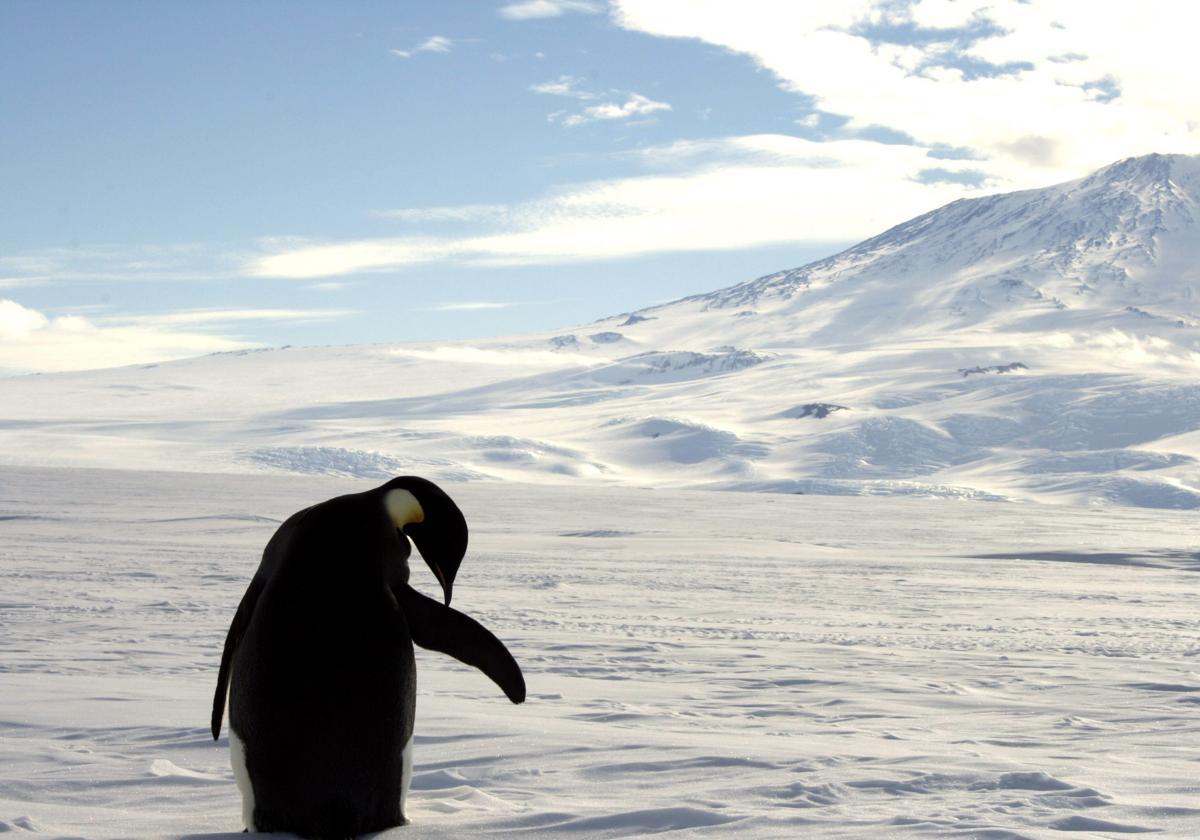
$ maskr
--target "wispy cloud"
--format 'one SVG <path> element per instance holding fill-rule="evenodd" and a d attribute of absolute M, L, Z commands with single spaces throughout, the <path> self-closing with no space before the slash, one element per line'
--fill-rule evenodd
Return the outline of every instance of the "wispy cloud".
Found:
<path fill-rule="evenodd" d="M 20 276 L 10 276 L 8 277 L 0 276 L 0 288 L 18 288 L 42 285 L 52 279 L 52 277 L 34 274 Z"/>
<path fill-rule="evenodd" d="M 420 308 L 416 311 L 444 312 L 492 310 L 510 308 L 518 304 L 510 302 L 490 302 L 481 301 L 477 302 L 455 302 Z"/>
<path fill-rule="evenodd" d="M 643 116 L 661 111 L 671 111 L 671 104 L 655 101 L 636 93 L 630 93 L 625 103 L 610 102 L 588 107 L 581 113 L 567 115 L 562 121 L 564 125 L 575 126 L 598 120 L 627 120 L 634 117 Z"/>
<path fill-rule="evenodd" d="M 28 253 L 0 257 L 0 287 L 13 288 L 42 285 L 65 281 L 94 282 L 157 281 L 203 281 L 235 277 L 246 255 L 231 249 L 203 243 L 180 243 L 163 245 L 109 245 L 77 248 L 47 248 Z"/>
<path fill-rule="evenodd" d="M 557 111 L 547 117 L 552 122 L 559 122 L 567 126 L 576 126 L 595 121 L 606 120 L 625 120 L 672 109 L 670 104 L 653 100 L 635 92 L 622 93 L 613 90 L 603 94 L 580 87 L 584 80 L 575 76 L 563 75 L 556 79 L 530 86 L 530 90 L 539 94 L 573 98 L 584 102 L 595 101 L 615 95 L 621 96 L 625 101 L 608 101 L 586 107 L 580 112 L 572 113 Z"/>
<path fill-rule="evenodd" d="M 602 11 L 603 7 L 600 3 L 587 0 L 523 0 L 523 2 L 510 3 L 500 8 L 498 13 L 503 17 L 513 20 L 525 20 L 558 17 L 568 13 L 579 13 L 594 14 Z"/>
<path fill-rule="evenodd" d="M 239 336 L 228 334 L 239 324 L 257 321 L 284 322 L 298 324 L 348 317 L 357 313 L 351 310 L 313 309 L 198 309 L 146 314 L 117 314 L 89 317 L 78 314 L 52 315 L 8 299 L 0 299 L 0 370 L 12 372 L 59 371 L 88 369 L 154 362 L 194 356 L 212 352 L 244 349 L 258 345 Z"/>
<path fill-rule="evenodd" d="M 265 245 L 267 250 L 243 269 L 252 275 L 304 279 L 394 269 L 440 261 L 480 266 L 568 263 L 622 258 L 657 253 L 745 248 L 784 242 L 844 242 L 866 236 L 963 195 L 967 188 L 949 175 L 976 163 L 944 161 L 943 177 L 922 184 L 919 175 L 931 167 L 926 149 L 858 140 L 819 142 L 781 135 L 760 135 L 674 144 L 644 155 L 667 173 L 572 184 L 541 199 L 509 205 L 490 230 L 455 236 L 417 236 L 332 242 L 292 241 Z"/>
<path fill-rule="evenodd" d="M 507 205 L 493 204 L 469 204 L 454 206 L 436 206 L 420 208 L 400 208 L 374 211 L 373 215 L 409 223 L 444 222 L 468 222 L 495 219 L 508 211 Z"/>
<path fill-rule="evenodd" d="M 599 94 L 584 90 L 579 87 L 583 79 L 568 75 L 561 75 L 555 80 L 532 85 L 529 89 L 534 92 L 547 95 L 565 96 L 582 100 L 593 100 L 599 97 Z"/>
<path fill-rule="evenodd" d="M 392 55 L 406 59 L 411 58 L 420 53 L 426 52 L 437 53 L 446 53 L 450 52 L 455 42 L 445 36 L 435 35 L 416 46 L 406 50 L 393 49 L 389 51 Z"/>
<path fill-rule="evenodd" d="M 252 308 L 248 309 L 196 309 L 147 314 L 120 314 L 100 317 L 95 320 L 102 325 L 134 325 L 164 327 L 183 325 L 212 325 L 225 326 L 239 322 L 268 321 L 296 323 L 310 323 L 341 319 L 359 314 L 358 310 L 340 309 L 317 309 Z"/>

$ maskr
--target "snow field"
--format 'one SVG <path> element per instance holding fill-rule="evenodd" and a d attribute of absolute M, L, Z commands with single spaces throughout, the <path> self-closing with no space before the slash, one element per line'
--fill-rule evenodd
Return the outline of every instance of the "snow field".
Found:
<path fill-rule="evenodd" d="M 1073 508 L 894 498 L 804 496 L 473 482 L 443 485 L 462 506 L 473 532 L 456 587 L 455 605 L 498 633 L 525 669 L 530 700 L 513 708 L 483 676 L 445 657 L 418 650 L 419 694 L 410 826 L 387 837 L 633 837 L 673 831 L 675 836 L 1061 838 L 1152 832 L 1161 837 L 1200 837 L 1196 769 L 1200 748 L 1200 621 L 1195 608 L 1200 557 L 1192 515 L 1162 510 Z M 0 832 L 43 837 L 241 837 L 240 808 L 224 737 L 215 745 L 206 731 L 223 634 L 267 539 L 284 516 L 312 502 L 378 483 L 325 477 L 8 468 L 0 483 Z M 432 593 L 437 585 L 422 564 L 414 564 L 414 584 Z"/>
<path fill-rule="evenodd" d="M 673 302 L 553 332 L 470 342 L 389 345 L 263 349 L 107 370 L 0 379 L 0 466 L 55 466 L 377 478 L 412 471 L 438 479 L 667 487 L 1034 501 L 1075 505 L 1200 510 L 1200 310 L 1200 156 L 1148 155 L 1115 163 L 1081 179 L 1039 189 L 960 200 L 908 221 L 826 259 Z M 796 410 L 821 405 L 838 407 L 836 413 Z"/>

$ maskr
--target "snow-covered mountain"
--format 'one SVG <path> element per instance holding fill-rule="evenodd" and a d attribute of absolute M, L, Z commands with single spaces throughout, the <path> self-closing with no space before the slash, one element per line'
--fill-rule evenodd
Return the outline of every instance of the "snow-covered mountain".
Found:
<path fill-rule="evenodd" d="M 216 471 L 281 471 L 372 476 L 414 471 L 438 478 L 575 481 L 844 494 L 900 494 L 1197 508 L 1200 500 L 1200 157 L 1151 155 L 1122 161 L 1080 180 L 1043 189 L 957 201 L 816 263 L 568 331 L 469 343 L 280 349 L 206 357 L 158 365 L 0 380 L 0 461 Z"/>

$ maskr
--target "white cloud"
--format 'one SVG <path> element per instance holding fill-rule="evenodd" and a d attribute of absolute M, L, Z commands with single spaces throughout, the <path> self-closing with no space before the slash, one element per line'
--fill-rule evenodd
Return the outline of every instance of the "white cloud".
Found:
<path fill-rule="evenodd" d="M 550 122 L 560 122 L 568 126 L 575 126 L 599 120 L 624 120 L 657 112 L 673 110 L 670 104 L 652 100 L 645 96 L 634 92 L 630 92 L 625 95 L 625 102 L 606 102 L 587 107 L 582 112 L 569 114 L 565 111 L 557 111 L 547 116 Z M 581 88 L 582 79 L 567 75 L 563 75 L 554 80 L 533 85 L 529 89 L 540 94 L 567 97 L 583 101 L 593 101 L 603 98 L 601 94 Z"/>
<path fill-rule="evenodd" d="M 583 80 L 577 77 L 562 75 L 555 80 L 537 84 L 531 86 L 530 90 L 540 94 L 564 96 L 584 100 L 595 100 L 599 95 L 577 87 Z"/>
<path fill-rule="evenodd" d="M 675 159 L 690 163 L 683 171 L 576 184 L 540 200 L 514 204 L 500 218 L 504 223 L 489 232 L 458 236 L 392 238 L 319 243 L 292 240 L 267 245 L 269 253 L 252 261 L 244 270 L 256 276 L 310 278 L 392 269 L 438 261 L 491 265 L 592 261 L 666 252 L 744 248 L 784 242 L 843 242 L 866 236 L 963 195 L 964 187 L 951 183 L 918 184 L 917 175 L 931 164 L 924 149 L 858 140 L 818 142 L 782 135 L 758 135 L 700 142 L 690 141 L 644 152 L 645 159 L 669 169 Z M 943 161 L 949 171 L 960 162 Z"/>
<path fill-rule="evenodd" d="M 440 35 L 436 35 L 429 38 L 417 46 L 407 50 L 393 49 L 389 53 L 400 58 L 410 58 L 422 52 L 445 53 L 450 51 L 454 43 L 451 39 Z"/>
<path fill-rule="evenodd" d="M 441 222 L 469 222 L 493 219 L 507 212 L 507 206 L 498 204 L 470 204 L 453 206 L 437 206 L 421 208 L 401 208 L 375 211 L 373 215 L 383 218 L 389 218 L 410 223 Z"/>
<path fill-rule="evenodd" d="M 294 323 L 308 323 L 340 319 L 358 314 L 357 310 L 333 309 L 307 309 L 263 308 L 259 309 L 199 309 L 150 314 L 128 315 L 112 315 L 97 319 L 102 324 L 136 325 L 162 327 L 186 325 L 217 324 L 221 325 L 249 321 L 284 321 Z"/>
<path fill-rule="evenodd" d="M 332 244 L 314 244 L 301 240 L 290 240 L 274 247 L 276 253 L 253 259 L 245 268 L 247 274 L 264 277 L 313 278 L 344 275 L 358 272 L 398 267 L 436 261 L 453 255 L 454 249 L 447 244 L 454 240 L 426 238 L 361 240 Z M 263 244 L 271 248 L 271 241 L 267 239 Z"/>
<path fill-rule="evenodd" d="M 599 12 L 602 8 L 601 4 L 587 0 L 523 0 L 523 2 L 510 3 L 500 8 L 498 13 L 503 17 L 514 20 L 522 20 L 558 17 L 568 13 L 585 13 L 590 14 Z"/>
<path fill-rule="evenodd" d="M 785 89 L 815 98 L 818 110 L 847 117 L 850 132 L 882 126 L 906 134 L 923 147 L 948 146 L 970 150 L 986 162 L 985 171 L 1014 188 L 1071 178 L 1123 157 L 1154 152 L 1200 152 L 1200 86 L 1194 85 L 1194 34 L 1200 26 L 1200 7 L 1166 0 L 1129 4 L 1085 2 L 1081 0 L 920 0 L 904 5 L 878 0 L 783 4 L 770 0 L 615 0 L 614 20 L 627 29 L 661 36 L 699 39 L 747 55 L 776 75 Z M 958 30 L 918 44 L 889 43 L 884 34 L 901 26 Z"/>
<path fill-rule="evenodd" d="M 0 256 L 0 287 L 27 287 L 65 281 L 102 282 L 147 281 L 204 281 L 235 276 L 237 267 L 244 261 L 245 255 L 199 242 L 161 245 L 94 246 L 83 248 L 48 248 L 22 255 Z"/>
<path fill-rule="evenodd" d="M 657 112 L 671 110 L 670 104 L 653 100 L 636 93 L 630 93 L 625 103 L 605 103 L 585 108 L 581 114 L 572 114 L 563 119 L 564 125 L 573 126 L 597 120 L 624 120 Z"/>
<path fill-rule="evenodd" d="M 492 302 L 480 301 L 478 302 L 461 302 L 447 303 L 429 307 L 420 308 L 416 311 L 432 311 L 436 312 L 451 311 L 477 311 L 510 308 L 517 304 L 509 302 Z"/>
<path fill-rule="evenodd" d="M 0 277 L 0 288 L 13 288 L 34 286 L 43 284 L 52 278 L 47 276 L 32 275 L 4 277 Z"/>
<path fill-rule="evenodd" d="M 344 310 L 254 309 L 234 310 L 190 310 L 144 315 L 115 315 L 92 319 L 76 315 L 51 316 L 8 299 L 0 299 L 0 370 L 21 372 L 81 370 L 153 362 L 194 356 L 212 352 L 244 349 L 257 345 L 241 339 L 220 334 L 219 328 L 242 322 L 263 320 L 301 322 L 341 317 L 354 313 Z"/>
<path fill-rule="evenodd" d="M 42 313 L 25 307 L 14 301 L 6 299 L 0 299 L 0 339 L 10 340 L 22 338 L 37 330 L 45 328 L 50 320 Z"/>
<path fill-rule="evenodd" d="M 51 317 L 10 300 L 0 300 L 0 371 L 60 371 L 100 368 L 180 358 L 218 351 L 242 349 L 253 345 L 244 341 L 209 334 L 185 332 L 160 325 L 128 325 L 102 327 L 81 316 Z"/>

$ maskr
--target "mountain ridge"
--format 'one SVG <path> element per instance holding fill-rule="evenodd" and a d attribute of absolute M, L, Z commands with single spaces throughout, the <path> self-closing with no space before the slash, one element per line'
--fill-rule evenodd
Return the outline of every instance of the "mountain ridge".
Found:
<path fill-rule="evenodd" d="M 957 290 L 943 306 L 968 324 L 977 321 L 1000 303 L 1011 303 L 1015 298 L 1063 310 L 1104 304 L 1108 285 L 1139 284 L 1138 274 L 1150 268 L 1160 247 L 1156 238 L 1190 230 L 1193 241 L 1200 197 L 1200 157 L 1153 155 L 1123 160 L 1083 178 L 1046 188 L 959 200 L 902 223 L 830 257 L 796 268 L 778 272 L 696 297 L 717 308 L 752 305 L 766 297 L 791 298 L 808 289 L 861 276 L 922 274 L 922 280 L 959 280 Z M 1189 301 L 1200 273 L 1192 262 L 1184 294 L 1146 295 L 1134 287 L 1132 298 L 1156 306 Z M 964 241 L 962 230 L 985 225 L 989 234 Z M 914 260 L 913 249 L 926 251 Z M 958 276 L 947 277 L 948 269 L 957 270 Z"/>
<path fill-rule="evenodd" d="M 191 470 L 305 472 L 371 476 L 402 469 L 447 479 L 550 481 L 819 493 L 883 494 L 1200 508 L 1200 302 L 1200 157 L 1155 155 L 1126 159 L 1080 179 L 1040 189 L 964 199 L 914 218 L 824 260 L 568 330 L 482 341 L 276 350 L 110 370 L 0 381 L 0 463 L 141 466 Z"/>

